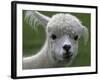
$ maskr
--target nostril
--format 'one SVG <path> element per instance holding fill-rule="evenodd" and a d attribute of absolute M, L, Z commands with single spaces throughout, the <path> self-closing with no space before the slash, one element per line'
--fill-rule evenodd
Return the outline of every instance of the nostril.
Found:
<path fill-rule="evenodd" d="M 68 51 L 71 47 L 71 45 L 64 45 L 63 48 L 64 50 Z"/>

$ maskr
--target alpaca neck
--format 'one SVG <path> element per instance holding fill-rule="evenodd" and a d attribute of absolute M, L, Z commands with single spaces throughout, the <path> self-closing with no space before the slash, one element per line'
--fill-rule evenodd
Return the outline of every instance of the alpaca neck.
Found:
<path fill-rule="evenodd" d="M 43 64 L 43 66 L 48 67 L 53 66 L 53 65 L 55 62 L 54 57 L 53 59 L 52 54 L 49 46 L 50 44 L 49 45 L 48 40 L 46 40 L 44 45 L 40 52 L 35 55 L 38 56 L 34 59 L 40 61 L 41 64 Z"/>

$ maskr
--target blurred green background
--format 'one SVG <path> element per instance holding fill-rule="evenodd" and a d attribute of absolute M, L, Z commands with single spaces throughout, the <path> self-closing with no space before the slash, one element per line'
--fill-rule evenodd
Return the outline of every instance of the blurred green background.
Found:
<path fill-rule="evenodd" d="M 28 23 L 26 23 L 24 19 L 25 17 L 25 11 L 27 10 L 23 10 L 23 57 L 30 56 L 38 52 L 39 52 L 43 45 L 46 39 L 46 36 L 44 28 L 40 25 L 36 26 L 37 27 L 36 30 L 32 29 L 32 27 L 30 27 Z M 90 26 L 91 15 L 87 13 L 69 13 L 77 17 L 81 21 L 83 25 L 87 27 L 89 32 L 89 39 L 86 45 L 85 46 L 84 41 L 82 37 L 79 41 L 79 45 L 78 54 L 74 61 L 73 62 L 70 66 L 70 67 L 74 67 L 77 66 L 75 67 L 84 66 L 90 66 L 91 64 L 91 60 L 90 62 L 91 58 L 91 54 L 90 50 L 91 52 L 90 48 L 91 50 L 90 46 L 91 48 L 90 42 L 91 44 L 90 32 L 91 34 L 90 29 L 91 24 Z M 47 16 L 51 16 L 50 17 L 55 14 L 60 13 L 58 12 L 52 12 L 42 11 L 38 11 L 41 13 Z"/>

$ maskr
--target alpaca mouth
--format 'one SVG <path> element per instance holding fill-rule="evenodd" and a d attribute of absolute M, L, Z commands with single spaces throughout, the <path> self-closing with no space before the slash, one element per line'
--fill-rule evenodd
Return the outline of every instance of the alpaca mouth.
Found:
<path fill-rule="evenodd" d="M 66 54 L 64 55 L 63 56 L 64 59 L 68 59 L 72 57 L 74 55 L 70 52 L 67 52 L 63 54 Z"/>

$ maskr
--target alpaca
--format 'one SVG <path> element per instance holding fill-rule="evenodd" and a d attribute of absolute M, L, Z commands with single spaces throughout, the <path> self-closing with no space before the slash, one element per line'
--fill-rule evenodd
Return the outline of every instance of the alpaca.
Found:
<path fill-rule="evenodd" d="M 44 68 L 54 68 L 67 66 L 71 64 L 73 60 L 76 56 L 78 52 L 78 41 L 82 36 L 84 39 L 85 44 L 88 40 L 88 29 L 84 26 L 82 24 L 78 18 L 70 14 L 63 13 L 59 13 L 54 15 L 50 18 L 51 17 L 46 16 L 41 13 L 37 11 L 26 11 L 25 17 L 25 21 L 33 28 L 36 23 L 42 25 L 44 28 L 46 32 L 46 40 L 44 45 L 40 51 L 41 52 L 39 52 L 35 55 L 28 57 L 23 58 L 23 69 L 27 69 Z"/>

